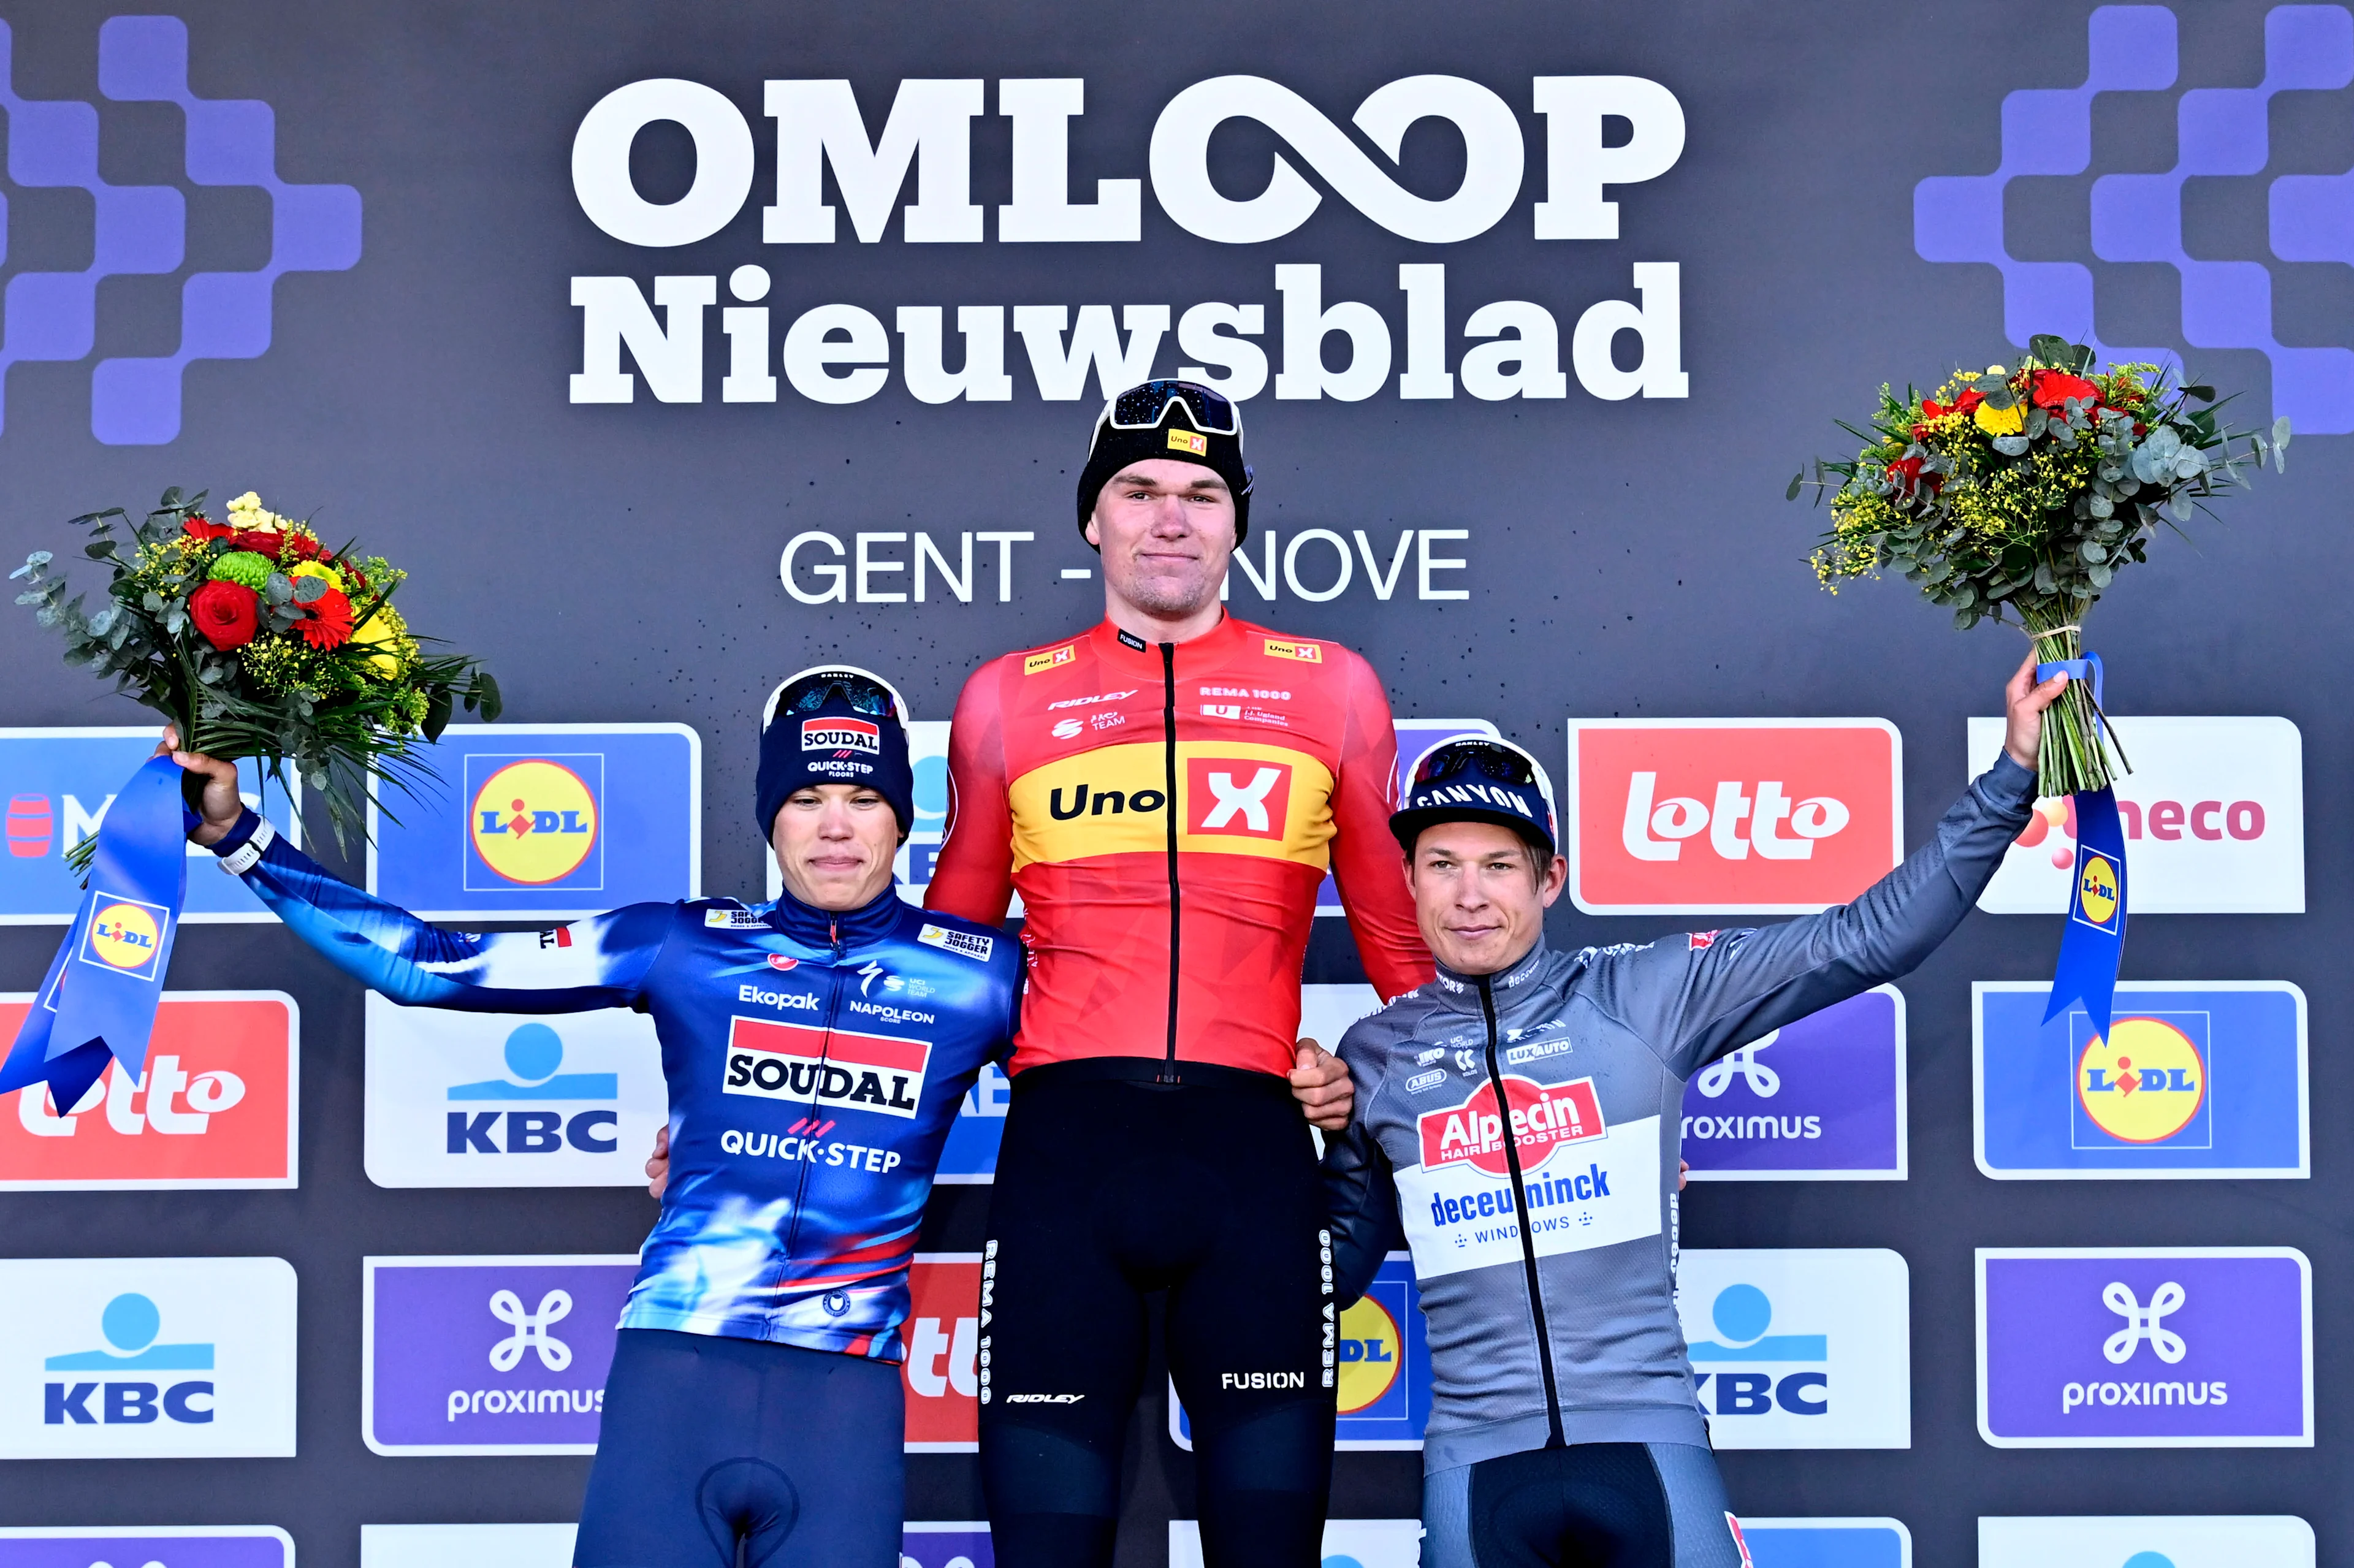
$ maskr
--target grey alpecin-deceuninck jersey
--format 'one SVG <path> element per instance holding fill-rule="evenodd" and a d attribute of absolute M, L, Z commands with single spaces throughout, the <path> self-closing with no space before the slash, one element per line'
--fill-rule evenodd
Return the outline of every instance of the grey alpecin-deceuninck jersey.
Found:
<path fill-rule="evenodd" d="M 1708 1442 L 1673 1300 L 1672 1212 L 1679 1166 L 1678 1126 L 1686 1079 L 1706 1063 L 1798 1018 L 1911 971 L 1957 926 L 2030 815 L 2036 776 L 2005 757 L 1970 786 L 1924 846 L 1850 904 L 1784 924 L 1564 953 L 1540 946 L 1503 974 L 1474 979 L 1447 972 L 1350 1029 L 1339 1048 L 1356 1083 L 1355 1120 L 1326 1153 L 1341 1303 L 1354 1299 L 1378 1266 L 1387 1207 L 1397 1204 L 1414 1258 L 1431 1347 L 1435 1388 L 1425 1452 L 1429 1471 L 1544 1446 L 1557 1425 L 1563 1442 Z M 1500 1084 L 1517 1138 L 1508 1146 L 1495 1108 Z M 1551 1343 L 1550 1379 L 1536 1353 L 1540 1320 Z"/>

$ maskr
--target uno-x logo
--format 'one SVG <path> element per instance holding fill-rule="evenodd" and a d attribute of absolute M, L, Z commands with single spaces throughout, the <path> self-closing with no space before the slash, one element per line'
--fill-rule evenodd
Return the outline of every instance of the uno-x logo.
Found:
<path fill-rule="evenodd" d="M 493 1369 L 503 1372 L 514 1371 L 527 1351 L 536 1353 L 543 1367 L 552 1371 L 563 1371 L 570 1365 L 573 1354 L 569 1346 L 548 1331 L 548 1326 L 567 1317 L 574 1304 L 570 1293 L 559 1288 L 545 1292 L 535 1311 L 526 1311 L 514 1291 L 502 1288 L 490 1297 L 488 1307 L 493 1318 L 513 1327 L 514 1333 L 492 1346 L 487 1358 Z"/>
<path fill-rule="evenodd" d="M 196 360 L 257 358 L 271 344 L 274 281 L 292 270 L 347 270 L 361 256 L 361 197 L 347 185 L 289 185 L 275 174 L 274 112 L 265 101 L 198 98 L 188 86 L 188 33 L 184 21 L 164 16 L 122 16 L 105 20 L 98 33 L 98 86 L 111 101 L 175 103 L 183 111 L 185 182 L 190 186 L 260 188 L 270 201 L 270 256 L 256 270 L 188 272 L 182 281 L 179 350 L 162 357 L 112 357 L 97 363 L 91 379 L 90 432 L 103 444 L 161 444 L 180 434 L 183 372 Z M 10 177 L 21 185 L 83 189 L 92 197 L 91 264 L 76 271 L 24 271 L 8 280 L 0 343 L 0 383 L 14 362 L 82 360 L 93 352 L 100 284 L 111 276 L 179 273 L 186 259 L 186 197 L 180 185 L 112 185 L 100 175 L 101 111 L 92 103 L 21 98 L 12 87 L 11 32 L 0 22 L 0 111 L 7 123 Z"/>
<path fill-rule="evenodd" d="M 2160 1361 L 2171 1365 L 2181 1361 L 2187 1353 L 2187 1344 L 2179 1333 L 2160 1327 L 2163 1318 L 2183 1306 L 2188 1295 L 2180 1284 L 2170 1280 L 2158 1286 L 2147 1308 L 2139 1303 L 2131 1288 L 2122 1282 L 2113 1281 L 2102 1290 L 2103 1304 L 2126 1319 L 2126 1326 L 2109 1336 L 2103 1344 L 2103 1354 L 2111 1364 L 2122 1364 L 2131 1360 L 2145 1338 Z"/>
<path fill-rule="evenodd" d="M 1776 1070 L 1758 1062 L 1756 1054 L 1774 1044 L 1780 1032 L 1776 1030 L 1761 1039 L 1734 1052 L 1710 1065 L 1692 1082 L 1702 1095 L 1712 1099 L 1721 1097 L 1736 1075 L 1744 1079 L 1749 1091 L 1763 1099 L 1777 1096 L 1781 1081 Z"/>
<path fill-rule="evenodd" d="M 1189 832 L 1246 835 L 1279 840 L 1285 835 L 1292 769 L 1288 765 L 1198 757 L 1187 758 L 1189 792 Z"/>
<path fill-rule="evenodd" d="M 2280 91 L 2340 90 L 2354 80 L 2354 16 L 2339 5 L 2282 5 L 2265 16 L 2265 75 L 2254 88 L 2194 88 L 2179 94 L 2176 166 L 2163 173 L 2102 174 L 2090 184 L 2090 252 L 2099 263 L 2166 263 L 2179 273 L 2183 341 L 2207 348 L 2259 349 L 2271 362 L 2274 412 L 2289 418 L 2300 434 L 2354 432 L 2354 349 L 2283 345 L 2276 333 L 2270 270 L 2263 261 L 2194 260 L 2190 245 L 2210 255 L 2248 255 L 2264 246 L 2278 261 L 2354 263 L 2348 185 L 2341 175 L 2287 175 L 2267 179 L 2270 100 Z M 2006 231 L 2006 186 L 2020 176 L 2082 176 L 2094 163 L 2094 99 L 2102 93 L 2165 92 L 2178 84 L 2177 19 L 2164 5 L 2097 6 L 2088 18 L 2088 74 L 2078 88 L 2011 91 L 2001 105 L 2001 162 L 1991 175 L 1924 178 L 1914 192 L 1915 250 L 1926 261 L 1989 263 L 2003 275 L 2006 335 L 2021 345 L 2038 332 L 2081 335 L 2107 361 L 2177 362 L 2170 347 L 2111 347 L 2093 336 L 2099 270 L 2078 261 L 2016 261 Z M 2191 178 L 2264 180 L 2267 232 L 2204 236 L 2186 223 L 2185 185 Z M 2327 340 L 2322 320 L 2277 322 L 2290 339 Z M 2236 198 L 2217 196 L 2200 210 L 2237 210 Z"/>

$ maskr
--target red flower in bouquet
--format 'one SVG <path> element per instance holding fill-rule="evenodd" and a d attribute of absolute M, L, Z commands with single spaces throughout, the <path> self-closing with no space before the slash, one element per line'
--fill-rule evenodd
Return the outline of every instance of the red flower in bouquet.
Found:
<path fill-rule="evenodd" d="M 186 535 L 201 541 L 207 541 L 232 538 L 238 531 L 233 525 L 211 523 L 200 515 L 191 515 L 184 521 L 183 531 Z"/>
<path fill-rule="evenodd" d="M 309 613 L 295 628 L 313 649 L 323 652 L 340 646 L 350 639 L 354 629 L 353 610 L 348 596 L 330 588 L 306 607 Z"/>
<path fill-rule="evenodd" d="M 189 612 L 199 632 L 217 649 L 227 652 L 249 643 L 258 632 L 258 601 L 253 590 L 228 579 L 206 582 L 188 598 Z"/>
<path fill-rule="evenodd" d="M 2031 397 L 2034 407 L 2049 409 L 2060 408 L 2067 399 L 2075 398 L 2089 411 L 2100 403 L 2100 388 L 2088 379 L 2060 370 L 2045 369 L 2035 372 Z"/>

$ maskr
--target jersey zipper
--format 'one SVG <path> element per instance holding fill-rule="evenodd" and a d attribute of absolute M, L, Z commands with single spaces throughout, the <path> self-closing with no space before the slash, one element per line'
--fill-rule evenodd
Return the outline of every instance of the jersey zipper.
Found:
<path fill-rule="evenodd" d="M 837 919 L 829 922 L 829 940 L 834 963 L 828 970 L 828 999 L 823 1019 L 823 1035 L 818 1065 L 822 1085 L 823 1069 L 830 1060 L 831 1036 L 841 1005 L 843 971 L 839 965 L 846 951 Z M 791 1218 L 782 1238 L 783 1250 L 778 1276 L 771 1287 L 780 1288 L 795 1255 L 800 1221 L 804 1210 L 813 1161 L 801 1161 L 795 1190 Z M 814 1093 L 809 1108 L 811 1123 L 822 1118 Z"/>
<path fill-rule="evenodd" d="M 1486 1031 L 1485 1066 L 1496 1101 L 1519 1228 L 1532 1316 L 1538 1345 L 1540 1368 L 1547 1404 L 1549 1449 L 1566 1446 L 1551 1343 L 1542 1295 L 1540 1276 L 1516 1133 L 1511 1125 L 1511 1107 L 1498 1060 L 1499 1028 L 1490 976 L 1477 978 Z"/>
<path fill-rule="evenodd" d="M 1164 672 L 1164 789 L 1166 821 L 1166 853 L 1170 908 L 1169 984 L 1164 1066 L 1154 1081 L 1164 1084 L 1181 1083 L 1177 1064 L 1178 1018 L 1182 930 L 1182 897 L 1179 874 L 1178 775 L 1178 744 L 1174 673 L 1174 643 L 1164 641 L 1159 645 Z"/>

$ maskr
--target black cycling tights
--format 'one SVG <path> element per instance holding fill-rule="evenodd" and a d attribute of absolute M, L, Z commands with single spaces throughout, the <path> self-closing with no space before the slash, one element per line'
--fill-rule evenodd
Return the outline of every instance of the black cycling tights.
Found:
<path fill-rule="evenodd" d="M 1166 1290 L 1167 1351 L 1172 1378 L 1192 1424 L 1204 1553 L 1209 1568 L 1317 1568 L 1330 1485 L 1334 1424 L 1329 1252 L 1311 1136 L 1280 1077 L 1184 1063 L 1182 1085 L 1155 1085 L 1158 1059 L 1098 1058 L 1034 1067 L 1016 1075 L 997 1170 L 984 1268 L 979 1443 L 995 1554 L 1001 1568 L 1108 1568 L 1118 1512 L 1121 1447 L 1147 1362 L 1145 1295 Z"/>
<path fill-rule="evenodd" d="M 1591 1443 L 1521 1453 L 1436 1472 L 1425 1478 L 1423 1568 L 1749 1568 L 1712 1451 L 1697 1446 L 1664 1443 Z"/>

